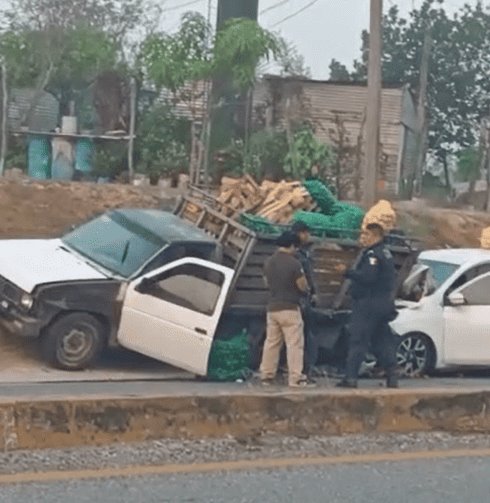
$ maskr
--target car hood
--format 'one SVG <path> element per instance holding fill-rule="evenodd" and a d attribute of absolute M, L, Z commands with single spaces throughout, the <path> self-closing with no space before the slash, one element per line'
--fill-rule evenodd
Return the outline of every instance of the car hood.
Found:
<path fill-rule="evenodd" d="M 106 275 L 93 267 L 64 246 L 61 240 L 57 239 L 50 240 L 0 240 L 0 275 L 26 292 L 31 293 L 36 286 L 43 284 L 70 281 L 76 281 L 106 279 Z"/>

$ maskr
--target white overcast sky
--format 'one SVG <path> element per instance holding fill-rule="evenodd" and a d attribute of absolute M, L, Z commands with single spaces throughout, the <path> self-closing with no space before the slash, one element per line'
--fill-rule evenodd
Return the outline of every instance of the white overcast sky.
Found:
<path fill-rule="evenodd" d="M 259 21 L 264 27 L 278 32 L 295 45 L 299 52 L 304 56 L 307 66 L 311 69 L 313 77 L 317 79 L 327 79 L 329 75 L 329 62 L 334 58 L 349 66 L 360 54 L 361 32 L 369 26 L 369 0 L 297 0 L 259 0 L 259 11 L 269 10 L 260 16 Z M 208 0 L 154 0 L 162 4 L 165 11 L 161 26 L 165 30 L 173 31 L 178 28 L 180 16 L 185 12 L 191 10 L 207 15 Z M 398 5 L 402 13 L 407 14 L 413 6 L 420 6 L 423 0 L 384 0 L 385 11 L 392 5 Z M 443 0 L 447 12 L 453 12 L 467 3 L 475 4 L 478 0 Z M 212 9 L 212 21 L 215 22 L 217 0 L 210 0 Z M 313 4 L 287 21 L 279 23 L 285 18 L 296 13 L 313 2 Z M 0 8 L 8 5 L 8 0 L 0 0 Z M 490 5 L 490 0 L 484 0 L 485 4 Z"/>
<path fill-rule="evenodd" d="M 307 66 L 311 69 L 314 78 L 326 80 L 329 76 L 329 63 L 333 57 L 350 66 L 353 59 L 360 57 L 361 31 L 369 27 L 369 0 L 317 0 L 313 5 L 297 15 L 275 27 L 276 23 L 306 6 L 314 0 L 259 0 L 259 12 L 277 5 L 277 7 L 261 15 L 259 20 L 263 27 L 280 32 L 285 38 L 294 43 L 298 50 L 305 58 Z M 186 10 L 193 10 L 207 14 L 208 0 L 197 0 L 186 7 L 178 7 L 189 3 L 193 0 L 165 0 L 163 8 L 168 10 L 163 21 L 164 29 L 172 30 L 178 26 L 179 18 Z M 413 6 L 420 6 L 423 0 L 384 0 L 385 11 L 392 5 L 397 4 L 405 15 Z M 445 0 L 445 7 L 448 12 L 453 12 L 467 3 L 474 4 L 477 0 Z M 216 14 L 216 0 L 212 0 L 212 13 L 214 22 Z M 484 2 L 490 4 L 490 0 Z"/>

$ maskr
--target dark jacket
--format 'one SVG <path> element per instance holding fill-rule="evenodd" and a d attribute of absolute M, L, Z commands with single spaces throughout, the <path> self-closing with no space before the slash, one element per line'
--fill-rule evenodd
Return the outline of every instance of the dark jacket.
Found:
<path fill-rule="evenodd" d="M 359 300 L 368 298 L 392 300 L 395 294 L 396 278 L 396 272 L 392 255 L 383 242 L 363 251 L 358 264 L 354 269 L 347 271 L 346 277 L 351 280 L 351 285 L 350 289 L 351 295 L 354 300 Z"/>
<path fill-rule="evenodd" d="M 302 266 L 308 285 L 309 292 L 308 292 L 310 296 L 316 294 L 316 288 L 314 278 L 314 266 L 310 248 L 305 246 L 298 249 L 296 257 L 300 262 Z"/>

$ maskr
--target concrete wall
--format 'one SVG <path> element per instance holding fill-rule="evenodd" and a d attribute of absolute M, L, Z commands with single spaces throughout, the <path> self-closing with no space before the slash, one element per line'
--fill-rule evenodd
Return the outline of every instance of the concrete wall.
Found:
<path fill-rule="evenodd" d="M 0 448 L 5 450 L 71 447 L 171 438 L 190 439 L 233 436 L 237 437 L 258 436 L 265 432 L 286 435 L 335 435 L 367 433 L 403 433 L 425 431 L 449 431 L 455 433 L 488 433 L 490 429 L 490 393 L 456 389 L 406 390 L 371 390 L 339 392 L 278 393 L 264 392 L 237 394 L 223 393 L 211 396 L 199 395 L 126 398 L 113 397 L 84 399 L 74 397 L 6 400 L 0 401 Z"/>

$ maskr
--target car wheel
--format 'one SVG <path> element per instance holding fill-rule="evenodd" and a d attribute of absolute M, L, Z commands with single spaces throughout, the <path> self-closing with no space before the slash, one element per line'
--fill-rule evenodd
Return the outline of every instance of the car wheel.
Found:
<path fill-rule="evenodd" d="M 102 324 L 98 319 L 91 315 L 83 313 L 72 313 L 63 316 L 50 325 L 43 337 L 42 341 L 44 357 L 50 364 L 58 368 L 66 370 L 81 370 L 91 366 L 96 362 L 105 347 L 106 339 L 104 335 L 104 328 Z"/>
<path fill-rule="evenodd" d="M 429 373 L 434 370 L 435 364 L 435 350 L 432 341 L 426 335 L 418 333 L 412 333 L 402 337 L 399 343 L 396 354 L 398 367 L 402 376 L 411 377 L 421 376 Z"/>

